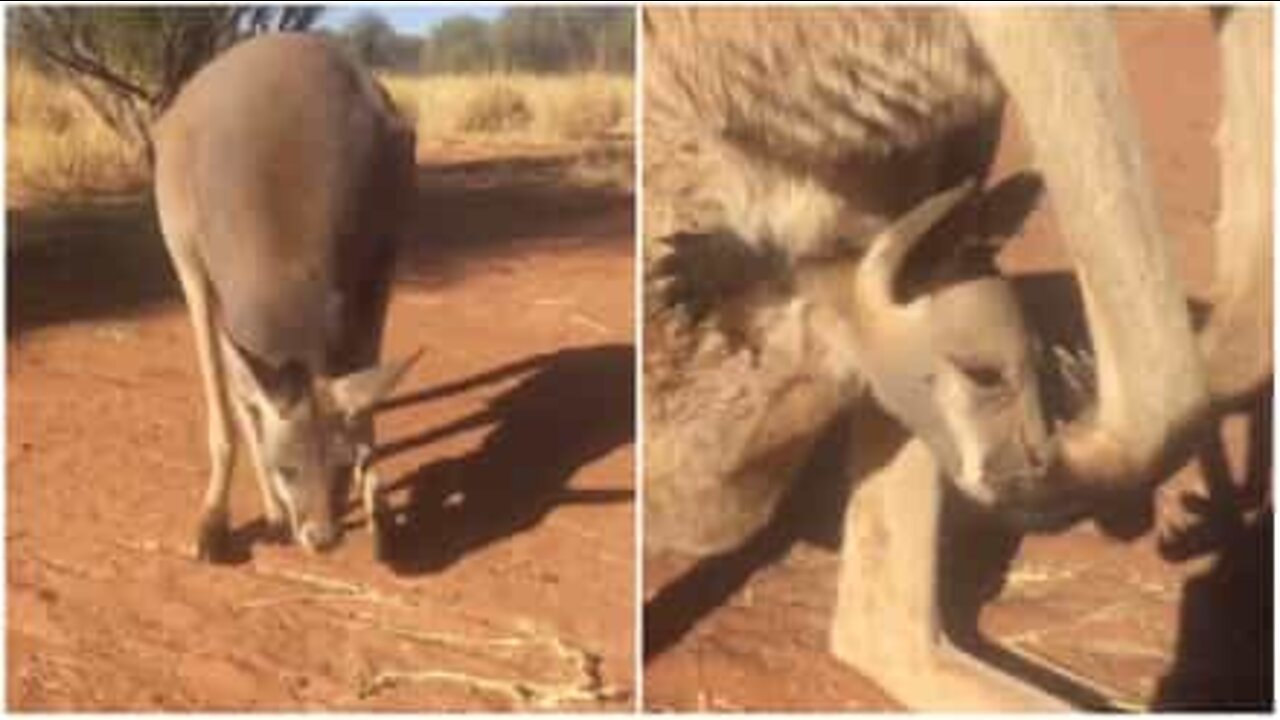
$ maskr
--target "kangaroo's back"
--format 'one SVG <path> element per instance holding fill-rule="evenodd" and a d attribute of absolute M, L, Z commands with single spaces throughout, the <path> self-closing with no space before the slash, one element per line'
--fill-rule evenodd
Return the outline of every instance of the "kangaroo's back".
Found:
<path fill-rule="evenodd" d="M 782 163 L 823 172 L 834 172 L 843 164 L 872 162 L 913 150 L 957 129 L 984 120 L 998 110 L 1004 93 L 956 11 L 935 8 L 653 8 L 646 10 L 646 119 L 655 124 L 669 123 L 734 144 Z"/>
<path fill-rule="evenodd" d="M 158 203 L 166 234 L 175 252 L 187 252 L 202 265 L 215 297 L 220 327 L 241 347 L 272 366 L 298 361 L 313 371 L 342 371 L 351 337 L 381 312 L 394 254 L 397 225 L 412 177 L 412 132 L 398 123 L 386 97 L 366 74 L 326 41 L 312 36 L 283 34 L 253 39 L 225 53 L 191 79 L 156 128 Z"/>

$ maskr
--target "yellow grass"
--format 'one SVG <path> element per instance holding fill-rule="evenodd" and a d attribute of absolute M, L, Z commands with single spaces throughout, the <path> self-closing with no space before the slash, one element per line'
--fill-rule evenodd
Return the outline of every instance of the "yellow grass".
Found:
<path fill-rule="evenodd" d="M 600 139 L 615 142 L 632 134 L 632 81 L 630 77 L 595 74 L 548 76 L 501 74 L 417 77 L 388 75 L 380 78 L 398 106 L 416 125 L 420 141 L 461 137 L 578 144 L 597 146 Z M 74 195 L 135 189 L 147 180 L 148 169 L 72 89 L 37 72 L 18 59 L 8 64 L 8 107 L 6 119 L 8 207 L 46 196 Z M 628 165 L 619 164 L 616 152 L 601 152 L 584 159 L 583 170 L 590 174 L 629 177 Z"/>
<path fill-rule="evenodd" d="M 67 86 L 43 76 L 25 63 L 18 61 L 7 64 L 6 169 L 9 192 L 8 205 L 13 205 L 20 198 L 35 195 L 114 191 L 137 187 L 146 177 L 146 169 L 129 147 L 94 114 L 88 104 Z"/>
<path fill-rule="evenodd" d="M 416 90 L 419 80 L 416 76 L 412 76 L 385 74 L 379 74 L 378 79 L 390 94 L 394 103 L 403 115 L 416 123 L 418 104 Z"/>
<path fill-rule="evenodd" d="M 420 136 L 435 138 L 478 134 L 508 136 L 551 141 L 575 141 L 630 134 L 632 123 L 632 81 L 630 77 L 592 73 L 542 76 L 524 74 L 444 75 L 412 78 L 383 77 L 396 103 L 414 119 Z"/>

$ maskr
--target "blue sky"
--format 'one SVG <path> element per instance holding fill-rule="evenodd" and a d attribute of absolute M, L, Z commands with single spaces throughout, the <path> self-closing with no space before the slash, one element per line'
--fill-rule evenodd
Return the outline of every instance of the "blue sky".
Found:
<path fill-rule="evenodd" d="M 328 5 L 317 25 L 323 28 L 340 29 L 362 12 L 369 11 L 379 14 L 402 34 L 422 35 L 430 27 L 449 17 L 465 15 L 488 20 L 498 17 L 505 8 L 503 4 L 484 4 L 409 6 L 402 4 L 383 5 L 377 4 Z"/>

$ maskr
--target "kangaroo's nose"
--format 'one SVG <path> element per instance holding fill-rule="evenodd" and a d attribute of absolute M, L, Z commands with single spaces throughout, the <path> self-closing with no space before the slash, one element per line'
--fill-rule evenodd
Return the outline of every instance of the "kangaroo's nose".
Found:
<path fill-rule="evenodd" d="M 321 552 L 326 551 L 333 547 L 337 538 L 337 533 L 332 525 L 324 525 L 313 523 L 307 523 L 301 528 L 298 539 L 305 549 L 314 552 Z"/>

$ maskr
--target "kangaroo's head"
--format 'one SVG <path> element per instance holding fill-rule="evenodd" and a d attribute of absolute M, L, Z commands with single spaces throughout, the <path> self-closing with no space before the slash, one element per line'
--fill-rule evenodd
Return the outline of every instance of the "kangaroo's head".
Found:
<path fill-rule="evenodd" d="M 229 342 L 222 343 L 230 377 L 231 401 L 237 405 L 251 443 L 257 448 L 259 471 L 287 518 L 294 539 L 309 551 L 327 550 L 338 541 L 340 525 L 335 517 L 341 509 L 356 464 L 371 448 L 371 416 L 373 407 L 395 387 L 417 356 L 335 378 L 314 376 L 299 363 L 289 363 L 280 368 L 270 368 Z"/>
<path fill-rule="evenodd" d="M 1053 447 L 1041 401 L 1032 334 L 1028 330 L 1009 282 L 996 271 L 988 253 L 985 262 L 969 262 L 950 276 L 935 280 L 906 298 L 902 290 L 911 252 L 936 226 L 946 234 L 946 226 L 938 226 L 970 193 L 967 184 L 929 197 L 878 235 L 855 268 L 846 314 L 855 328 L 861 370 L 880 404 L 930 447 L 940 465 L 968 497 L 1027 523 L 1049 522 L 1064 510 L 1061 498 L 1051 491 L 1047 472 Z"/>

